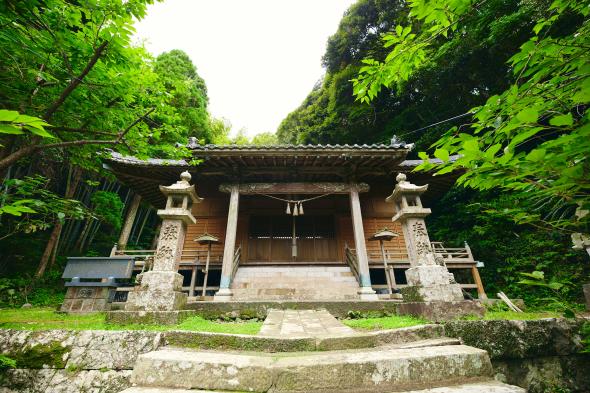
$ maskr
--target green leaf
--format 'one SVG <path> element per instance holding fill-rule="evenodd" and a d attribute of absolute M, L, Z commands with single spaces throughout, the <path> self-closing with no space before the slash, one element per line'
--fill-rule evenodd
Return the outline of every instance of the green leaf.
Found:
<path fill-rule="evenodd" d="M 23 127 L 25 128 L 34 134 L 45 138 L 55 138 L 55 136 L 54 136 L 43 129 L 35 128 L 28 126 Z"/>
<path fill-rule="evenodd" d="M 526 155 L 526 160 L 536 162 L 543 160 L 546 154 L 546 150 L 541 148 L 539 149 L 535 149 L 530 152 Z"/>
<path fill-rule="evenodd" d="M 13 122 L 19 115 L 19 113 L 15 111 L 5 110 L 0 110 L 0 121 L 9 122 Z"/>
<path fill-rule="evenodd" d="M 449 152 L 445 149 L 436 149 L 434 153 L 434 156 L 439 159 L 443 161 L 443 162 L 447 162 L 449 159 Z"/>
<path fill-rule="evenodd" d="M 531 277 L 539 280 L 543 280 L 544 278 L 544 272 L 542 271 L 534 271 L 531 273 L 520 273 L 520 275 L 528 277 Z"/>
<path fill-rule="evenodd" d="M 0 133 L 3 134 L 10 134 L 15 135 L 24 134 L 24 133 L 20 127 L 17 127 L 12 125 L 4 124 L 0 124 Z"/>
<path fill-rule="evenodd" d="M 472 151 L 476 152 L 479 151 L 479 147 L 478 140 L 476 139 L 471 139 L 464 141 L 462 145 L 463 149 L 467 150 L 468 151 Z"/>
<path fill-rule="evenodd" d="M 559 115 L 554 117 L 550 119 L 549 123 L 554 126 L 569 126 L 573 125 L 573 117 L 571 113 L 568 113 L 564 115 Z"/>
<path fill-rule="evenodd" d="M 550 282 L 547 286 L 552 289 L 554 290 L 558 290 L 561 289 L 564 285 L 564 284 L 557 282 Z"/>
<path fill-rule="evenodd" d="M 532 108 L 525 108 L 516 115 L 517 119 L 518 119 L 523 122 L 528 123 L 535 123 L 537 120 L 539 115 L 537 110 L 536 110 Z"/>

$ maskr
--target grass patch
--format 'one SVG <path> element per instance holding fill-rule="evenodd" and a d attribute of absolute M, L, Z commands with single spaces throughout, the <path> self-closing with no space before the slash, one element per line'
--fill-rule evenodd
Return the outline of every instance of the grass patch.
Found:
<path fill-rule="evenodd" d="M 263 322 L 255 321 L 233 322 L 222 322 L 207 320 L 199 316 L 193 316 L 176 325 L 146 325 L 140 324 L 118 325 L 106 323 L 105 313 L 98 313 L 79 315 L 59 313 L 49 308 L 33 308 L 29 309 L 0 309 L 0 328 L 8 329 L 31 330 L 65 329 L 70 330 L 151 330 L 156 331 L 179 330 L 242 334 L 257 334 Z"/>
<path fill-rule="evenodd" d="M 538 312 L 524 312 L 520 313 L 512 311 L 488 311 L 484 316 L 483 320 L 534 320 L 546 318 L 557 318 L 562 317 L 560 313 L 548 311 Z"/>
<path fill-rule="evenodd" d="M 391 316 L 370 318 L 350 319 L 342 320 L 341 322 L 346 325 L 355 329 L 366 330 L 374 330 L 393 329 L 421 325 L 430 323 L 426 320 L 410 316 L 403 316 L 393 315 Z"/>

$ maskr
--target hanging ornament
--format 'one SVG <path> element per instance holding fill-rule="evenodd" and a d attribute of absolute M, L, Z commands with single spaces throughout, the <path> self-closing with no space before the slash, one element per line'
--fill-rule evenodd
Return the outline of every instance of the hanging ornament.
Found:
<path fill-rule="evenodd" d="M 291 213 L 290 204 L 291 203 L 287 202 L 286 214 L 290 215 Z"/>
<path fill-rule="evenodd" d="M 303 207 L 302 202 L 299 202 L 299 215 L 304 215 Z"/>
<path fill-rule="evenodd" d="M 293 212 L 293 216 L 298 216 L 299 214 L 298 209 L 298 205 L 296 202 L 294 205 Z"/>

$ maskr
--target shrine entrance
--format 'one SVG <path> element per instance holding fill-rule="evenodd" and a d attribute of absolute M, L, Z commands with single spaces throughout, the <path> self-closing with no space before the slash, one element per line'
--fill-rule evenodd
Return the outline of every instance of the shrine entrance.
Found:
<path fill-rule="evenodd" d="M 286 263 L 297 263 L 334 262 L 338 261 L 338 256 L 335 217 L 331 215 L 306 215 L 302 216 L 282 215 L 252 215 L 249 220 L 248 235 L 248 249 L 247 262 Z"/>

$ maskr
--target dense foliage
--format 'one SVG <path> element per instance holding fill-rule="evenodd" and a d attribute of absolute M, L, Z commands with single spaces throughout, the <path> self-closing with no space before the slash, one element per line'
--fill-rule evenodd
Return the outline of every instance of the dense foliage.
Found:
<path fill-rule="evenodd" d="M 547 291 L 540 287 L 524 286 L 522 273 L 545 271 L 547 277 L 561 280 L 568 300 L 581 299 L 581 285 L 590 278 L 586 254 L 571 249 L 570 231 L 588 232 L 587 217 L 580 220 L 573 216 L 577 206 L 587 210 L 590 139 L 586 110 L 588 85 L 587 1 L 507 1 L 416 1 L 406 2 L 362 0 L 351 7 L 342 20 L 337 33 L 330 38 L 324 60 L 326 74 L 296 111 L 288 115 L 279 128 L 278 135 L 282 142 L 343 143 L 387 142 L 394 134 L 417 145 L 416 152 L 427 151 L 448 163 L 438 173 L 467 169 L 460 182 L 479 191 L 454 189 L 433 209 L 435 213 L 429 221 L 435 238 L 459 245 L 467 240 L 479 258 L 487 263 L 481 274 L 492 291 L 499 290 L 531 300 L 547 297 Z M 462 154 L 459 160 L 449 161 L 451 154 Z M 427 164 L 422 169 L 433 170 L 435 166 Z"/>
<path fill-rule="evenodd" d="M 555 0 L 540 11 L 533 12 L 529 39 L 517 50 L 509 52 L 510 75 L 505 76 L 510 86 L 502 90 L 488 90 L 491 94 L 482 105 L 467 111 L 474 116 L 469 127 L 452 127 L 435 144 L 434 156 L 442 160 L 444 165 L 435 165 L 426 161 L 420 169 L 439 167 L 437 174 L 449 173 L 454 170 L 466 170 L 457 183 L 480 190 L 499 188 L 510 191 L 521 199 L 521 205 L 509 211 L 516 221 L 528 222 L 564 231 L 589 232 L 590 215 L 575 213 L 590 210 L 590 190 L 588 152 L 590 148 L 590 122 L 586 107 L 590 100 L 590 58 L 587 53 L 590 46 L 590 10 L 588 1 Z M 353 79 L 355 94 L 360 101 L 368 103 L 376 97 L 384 85 L 403 93 L 407 81 L 423 68 L 441 66 L 440 52 L 457 40 L 461 40 L 472 25 L 472 20 L 486 5 L 467 0 L 451 2 L 427 2 L 416 0 L 410 3 L 412 17 L 408 23 L 397 25 L 394 31 L 383 36 L 384 46 L 392 48 L 383 61 L 366 58 L 357 78 Z M 421 30 L 412 29 L 412 24 L 421 24 Z M 453 154 L 460 155 L 454 161 L 448 158 Z M 428 159 L 428 154 L 421 152 L 421 157 Z"/>
<path fill-rule="evenodd" d="M 107 147 L 122 153 L 145 157 L 175 158 L 187 154 L 187 150 L 176 145 L 184 145 L 192 135 L 202 143 L 211 143 L 226 138 L 230 128 L 218 126 L 220 122 L 210 117 L 205 83 L 186 54 L 175 49 L 154 59 L 141 46 L 132 46 L 133 23 L 144 16 L 147 6 L 153 0 L 102 0 L 98 1 L 34 0 L 25 2 L 9 0 L 0 4 L 0 53 L 3 59 L 0 64 L 0 175 L 3 179 L 0 191 L 0 275 L 14 277 L 1 285 L 0 294 L 5 302 L 17 296 L 20 303 L 30 297 L 34 286 L 38 304 L 48 303 L 61 288 L 53 272 L 41 279 L 51 269 L 60 270 L 64 255 L 105 255 L 116 240 L 126 206 L 133 196 L 127 188 L 116 182 L 102 167 L 101 157 Z M 150 245 L 157 217 L 149 206 L 142 204 L 138 216 L 141 221 L 133 228 L 132 242 Z"/>

